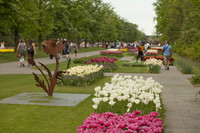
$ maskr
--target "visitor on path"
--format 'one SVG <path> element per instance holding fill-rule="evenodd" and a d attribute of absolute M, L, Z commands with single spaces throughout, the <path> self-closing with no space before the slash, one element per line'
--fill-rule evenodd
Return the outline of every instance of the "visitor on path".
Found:
<path fill-rule="evenodd" d="M 19 59 L 20 65 L 20 67 L 25 67 L 24 63 L 24 59 L 26 56 L 26 45 L 23 39 L 20 39 L 19 42 L 16 52 L 19 56 L 17 56 L 21 59 Z"/>
<path fill-rule="evenodd" d="M 34 41 L 31 39 L 30 39 L 28 43 L 27 48 L 28 60 L 30 59 L 34 59 L 34 56 L 36 53 Z M 28 63 L 28 68 L 30 66 L 29 61 Z"/>
<path fill-rule="evenodd" d="M 165 40 L 163 47 L 163 52 L 165 64 L 165 70 L 169 70 L 169 58 L 171 57 L 172 53 L 172 49 L 167 40 Z"/>
<path fill-rule="evenodd" d="M 136 63 L 141 55 L 141 62 L 143 58 L 144 45 L 144 41 L 143 43 L 142 41 L 138 48 L 138 55 L 136 61 Z"/>
<path fill-rule="evenodd" d="M 3 41 L 2 40 L 0 49 L 5 49 L 5 42 Z"/>
<path fill-rule="evenodd" d="M 64 54 L 65 52 L 65 57 L 68 61 L 69 57 L 70 49 L 70 45 L 68 41 L 65 41 L 64 46 L 65 44 Z"/>
<path fill-rule="evenodd" d="M 72 45 L 75 56 L 75 58 L 77 58 L 77 54 L 78 50 L 77 47 L 77 43 L 75 42 L 74 41 L 73 45 Z"/>

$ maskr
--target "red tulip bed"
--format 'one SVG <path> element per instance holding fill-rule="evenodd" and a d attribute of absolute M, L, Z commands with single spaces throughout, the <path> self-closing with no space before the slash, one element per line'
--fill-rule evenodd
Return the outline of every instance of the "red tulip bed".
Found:
<path fill-rule="evenodd" d="M 101 114 L 95 113 L 91 114 L 83 123 L 85 124 L 79 126 L 78 129 L 78 133 L 161 133 L 163 130 L 163 126 L 162 128 L 163 123 L 161 119 L 155 117 L 159 115 L 158 112 L 151 112 L 150 114 L 142 116 L 140 111 L 135 111 L 131 113 L 126 113 L 122 116 L 117 115 L 119 114 L 114 114 L 110 112 L 103 113 Z"/>
<path fill-rule="evenodd" d="M 114 62 L 118 60 L 114 58 L 105 57 L 102 57 L 98 58 L 90 59 L 90 61 L 86 63 L 88 64 L 95 63 L 93 64 L 97 63 L 103 65 L 103 71 L 106 72 L 111 72 L 117 69 L 118 68 L 116 64 Z"/>
<path fill-rule="evenodd" d="M 113 63 L 118 60 L 114 58 L 104 57 L 99 57 L 101 58 L 96 58 L 92 59 L 88 62 L 87 63 L 87 64 L 94 63 Z"/>
<path fill-rule="evenodd" d="M 119 57 L 123 57 L 123 52 L 119 50 L 117 51 L 104 50 L 100 52 L 101 55 L 106 56 L 110 56 Z"/>
<path fill-rule="evenodd" d="M 164 57 L 162 56 L 145 56 L 143 59 L 143 61 L 146 61 L 148 59 L 155 58 L 155 59 L 164 61 Z M 176 61 L 175 60 L 175 58 L 174 60 L 171 56 L 169 60 L 170 60 L 170 62 Z"/>

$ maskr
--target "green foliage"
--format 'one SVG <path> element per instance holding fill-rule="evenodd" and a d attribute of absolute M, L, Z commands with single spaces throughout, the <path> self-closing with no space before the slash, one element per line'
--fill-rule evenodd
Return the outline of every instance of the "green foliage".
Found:
<path fill-rule="evenodd" d="M 193 76 L 191 81 L 192 81 L 193 84 L 200 84 L 200 75 L 196 75 L 194 76 Z"/>
<path fill-rule="evenodd" d="M 161 68 L 159 65 L 154 65 L 150 64 L 148 65 L 147 66 L 147 67 L 150 73 L 159 73 L 159 72 Z"/>
<path fill-rule="evenodd" d="M 136 62 L 130 63 L 132 62 L 123 62 L 122 66 L 126 66 L 137 67 L 146 67 L 145 63 L 141 62 Z"/>
<path fill-rule="evenodd" d="M 84 77 L 80 77 L 75 75 L 69 76 L 64 76 L 64 80 L 63 84 L 62 81 L 59 81 L 58 85 L 59 83 L 59 85 L 72 86 L 88 86 L 92 84 L 98 80 L 103 77 L 104 73 L 103 75 L 103 70 L 101 70 L 98 72 L 92 73 L 88 75 L 84 75 Z"/>
<path fill-rule="evenodd" d="M 174 63 L 176 63 L 176 65 L 181 72 L 185 74 L 189 74 L 193 73 L 193 69 L 191 65 L 181 60 L 178 60 Z"/>
<path fill-rule="evenodd" d="M 76 60 L 75 58 L 74 63 L 87 64 L 87 62 L 88 62 L 92 59 L 102 57 L 100 55 L 97 55 L 93 56 L 85 57 L 77 59 Z"/>
<path fill-rule="evenodd" d="M 174 1 L 170 0 L 158 0 L 154 3 L 156 14 L 157 15 L 155 19 L 157 22 L 156 28 L 157 32 L 158 35 L 162 35 L 161 40 L 169 40 L 173 47 L 173 51 L 183 56 L 186 56 L 192 59 L 197 60 L 199 61 L 200 53 L 198 52 L 200 49 L 200 29 L 199 25 L 200 19 L 200 12 L 199 1 L 195 0 L 178 0 Z"/>
<path fill-rule="evenodd" d="M 106 72 L 112 72 L 118 68 L 118 66 L 114 63 L 101 63 L 102 66 L 103 64 L 103 71 Z"/>

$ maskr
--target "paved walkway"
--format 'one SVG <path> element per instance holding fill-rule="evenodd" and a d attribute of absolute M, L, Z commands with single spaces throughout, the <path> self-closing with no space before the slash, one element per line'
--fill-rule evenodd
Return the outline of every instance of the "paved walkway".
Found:
<path fill-rule="evenodd" d="M 144 78 L 151 77 L 163 85 L 164 87 L 162 91 L 163 104 L 164 104 L 166 111 L 166 117 L 165 124 L 167 125 L 166 132 L 167 133 L 200 133 L 200 96 L 198 96 L 195 100 L 195 96 L 197 92 L 200 88 L 198 87 L 193 87 L 190 83 L 188 79 L 192 77 L 194 75 L 190 75 L 182 74 L 175 66 L 171 66 L 169 71 L 165 71 L 163 68 L 160 73 L 161 74 L 149 74 L 131 73 L 133 74 L 127 73 L 120 73 L 120 75 L 132 75 L 143 76 Z M 19 68 L 19 62 L 13 62 L 9 63 L 6 63 L 0 64 L 0 74 L 29 74 L 33 72 L 31 71 L 36 71 L 27 67 L 23 68 Z M 43 58 L 41 59 L 36 59 L 36 62 L 42 62 L 45 64 L 55 63 L 55 60 L 51 60 L 48 58 Z M 86 56 L 95 55 L 99 54 L 99 52 L 90 52 L 88 53 L 77 54 L 79 58 Z M 112 76 L 116 73 L 105 73 L 105 76 Z M 61 59 L 62 62 L 65 59 Z"/>
<path fill-rule="evenodd" d="M 0 74 L 32 74 L 32 72 L 37 73 L 35 74 L 39 74 L 41 73 L 37 70 L 34 70 L 30 68 L 32 67 L 27 67 L 28 63 L 26 61 L 25 64 L 26 66 L 22 68 L 22 67 L 19 66 L 19 62 L 17 61 L 13 62 L 5 63 L 0 63 Z M 40 62 L 44 64 L 50 64 L 55 63 L 55 59 L 51 59 L 47 57 L 45 58 L 35 59 L 35 63 Z M 77 58 L 80 58 L 89 56 L 96 55 L 100 54 L 100 51 L 95 51 L 91 52 L 81 53 L 77 54 Z M 59 61 L 61 62 L 66 60 L 65 58 L 61 57 L 61 59 Z M 74 55 L 75 54 L 71 55 L 71 58 L 74 59 Z"/>

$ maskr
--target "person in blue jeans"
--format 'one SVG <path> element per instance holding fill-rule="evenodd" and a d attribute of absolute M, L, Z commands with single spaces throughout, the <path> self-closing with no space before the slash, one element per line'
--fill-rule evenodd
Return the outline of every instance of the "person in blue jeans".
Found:
<path fill-rule="evenodd" d="M 165 65 L 165 70 L 169 70 L 169 60 L 172 54 L 172 49 L 167 40 L 165 40 L 163 48 L 163 52 Z"/>

